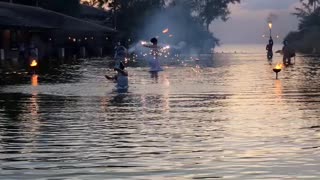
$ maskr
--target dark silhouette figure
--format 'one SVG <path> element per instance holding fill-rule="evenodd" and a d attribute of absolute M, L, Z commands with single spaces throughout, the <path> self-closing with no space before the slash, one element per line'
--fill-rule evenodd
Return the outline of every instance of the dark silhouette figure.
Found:
<path fill-rule="evenodd" d="M 292 47 L 290 47 L 288 42 L 286 39 L 283 43 L 283 45 L 284 45 L 282 49 L 283 59 L 283 64 L 287 65 L 291 65 L 292 63 L 292 59 L 290 59 L 296 56 L 295 51 Z"/>
<path fill-rule="evenodd" d="M 267 57 L 269 61 L 273 58 L 273 40 L 271 36 L 269 40 L 269 41 L 266 47 L 267 53 Z"/>
<path fill-rule="evenodd" d="M 119 67 L 115 67 L 114 69 L 117 73 L 116 75 L 112 76 L 105 75 L 105 76 L 108 80 L 112 80 L 115 83 L 117 83 L 115 87 L 115 90 L 120 93 L 124 93 L 128 91 L 129 86 L 128 85 L 128 73 L 125 69 L 125 67 L 123 63 L 121 61 L 119 64 Z"/>
<path fill-rule="evenodd" d="M 115 67 L 119 68 L 120 64 L 121 63 L 125 63 L 125 59 L 126 59 L 128 52 L 127 54 L 127 49 L 122 45 L 120 41 L 119 41 L 114 49 L 115 49 L 114 59 L 115 63 Z"/>

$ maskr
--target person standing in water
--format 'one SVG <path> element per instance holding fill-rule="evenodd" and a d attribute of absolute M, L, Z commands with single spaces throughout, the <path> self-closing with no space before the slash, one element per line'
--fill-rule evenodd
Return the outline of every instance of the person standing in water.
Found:
<path fill-rule="evenodd" d="M 291 58 L 295 57 L 295 52 L 293 48 L 289 46 L 289 44 L 287 40 L 286 39 L 283 43 L 284 46 L 283 47 L 281 53 L 282 51 L 283 57 L 283 64 L 287 65 L 291 65 L 292 64 L 291 59 Z"/>
<path fill-rule="evenodd" d="M 269 42 L 266 47 L 267 53 L 267 57 L 269 61 L 272 60 L 273 56 L 273 41 L 272 37 L 270 37 Z"/>
<path fill-rule="evenodd" d="M 117 92 L 122 93 L 123 93 L 127 92 L 129 87 L 128 82 L 128 73 L 125 69 L 125 67 L 123 63 L 121 61 L 119 64 L 119 67 L 115 67 L 114 70 L 117 71 L 117 74 L 113 76 L 111 76 L 105 75 L 105 76 L 108 80 L 112 80 L 114 82 L 118 84 L 115 87 Z"/>
<path fill-rule="evenodd" d="M 150 68 L 149 72 L 151 73 L 151 78 L 155 78 L 157 81 L 158 77 L 158 72 L 163 70 L 160 65 L 159 58 L 159 52 L 161 48 L 162 47 L 158 46 L 158 40 L 155 38 L 153 38 L 149 41 L 152 43 L 151 45 L 147 44 L 142 44 L 143 46 L 151 49 L 151 56 L 152 56 L 150 60 L 149 61 Z"/>
<path fill-rule="evenodd" d="M 120 41 L 119 41 L 116 46 L 115 49 L 114 59 L 115 63 L 115 67 L 119 68 L 121 62 L 124 63 L 125 63 L 125 60 L 127 56 L 127 49 L 122 45 L 121 45 Z"/>

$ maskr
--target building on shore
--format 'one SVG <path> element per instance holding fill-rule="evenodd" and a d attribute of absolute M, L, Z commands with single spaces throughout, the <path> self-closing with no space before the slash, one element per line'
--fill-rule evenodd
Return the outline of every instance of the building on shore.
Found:
<path fill-rule="evenodd" d="M 95 13 L 97 18 L 103 18 L 100 22 L 106 23 L 102 20 L 108 20 L 107 13 L 104 13 L 99 10 L 92 9 L 80 4 L 82 16 L 78 18 L 74 17 L 38 7 L 27 5 L 23 5 L 5 2 L 0 2 L 0 63 L 3 64 L 9 61 L 14 62 L 22 66 L 28 65 L 33 58 L 41 63 L 47 60 L 54 60 L 58 61 L 83 57 L 100 57 L 111 53 L 113 38 L 117 32 L 113 29 L 103 24 L 99 24 L 97 19 L 90 20 Z"/>

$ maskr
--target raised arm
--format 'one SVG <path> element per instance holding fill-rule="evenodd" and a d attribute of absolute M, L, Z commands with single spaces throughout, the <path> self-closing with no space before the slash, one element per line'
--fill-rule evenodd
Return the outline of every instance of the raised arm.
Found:
<path fill-rule="evenodd" d="M 142 46 L 149 48 L 154 48 L 154 46 L 149 44 L 142 44 Z"/>
<path fill-rule="evenodd" d="M 128 76 L 128 72 L 124 70 L 122 70 L 118 68 L 114 69 L 119 72 L 125 76 Z"/>

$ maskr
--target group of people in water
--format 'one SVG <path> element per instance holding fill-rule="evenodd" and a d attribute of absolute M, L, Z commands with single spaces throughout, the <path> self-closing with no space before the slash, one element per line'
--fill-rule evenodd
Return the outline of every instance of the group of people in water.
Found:
<path fill-rule="evenodd" d="M 125 63 L 124 63 L 128 53 L 126 48 L 119 42 L 115 48 L 115 52 L 114 59 L 115 63 L 114 70 L 118 73 L 114 76 L 104 75 L 109 80 L 111 80 L 116 83 L 116 87 L 115 87 L 118 92 L 127 92 L 129 87 L 128 82 L 128 73 L 125 69 Z M 143 46 L 151 49 L 151 56 L 148 60 L 150 68 L 149 71 L 152 79 L 158 79 L 158 72 L 163 71 L 160 65 L 159 56 L 159 51 L 163 48 L 158 45 L 158 40 L 155 38 L 150 39 L 151 44 L 146 43 L 142 43 Z M 292 65 L 292 58 L 295 57 L 295 52 L 293 48 L 289 44 L 286 39 L 283 43 L 283 48 L 275 52 L 283 55 L 283 65 Z M 266 47 L 268 60 L 271 61 L 273 57 L 273 47 L 274 43 L 272 37 L 270 37 L 269 41 Z"/>
<path fill-rule="evenodd" d="M 294 58 L 296 56 L 295 51 L 289 44 L 287 40 L 284 40 L 283 43 L 283 48 L 280 50 L 276 51 L 276 53 L 279 53 L 283 55 L 283 64 L 286 65 L 291 65 L 292 63 L 292 58 Z M 267 56 L 268 60 L 271 61 L 273 57 L 273 45 L 274 43 L 272 38 L 271 36 L 267 45 L 266 44 Z"/>
<path fill-rule="evenodd" d="M 119 42 L 118 42 L 116 47 L 115 48 L 115 53 L 114 58 L 115 64 L 114 69 L 117 73 L 117 74 L 113 76 L 105 75 L 105 77 L 109 80 L 111 80 L 116 83 L 115 87 L 117 91 L 121 93 L 123 92 L 127 92 L 129 87 L 128 84 L 128 73 L 125 69 L 125 60 L 127 57 L 127 49 Z M 152 78 L 156 80 L 158 79 L 158 72 L 163 71 L 160 64 L 159 57 L 159 51 L 160 51 L 162 47 L 158 46 L 158 40 L 155 38 L 150 39 L 151 44 L 145 43 L 141 44 L 145 47 L 151 49 L 151 56 L 148 60 L 150 68 L 149 72 L 150 72 Z"/>

